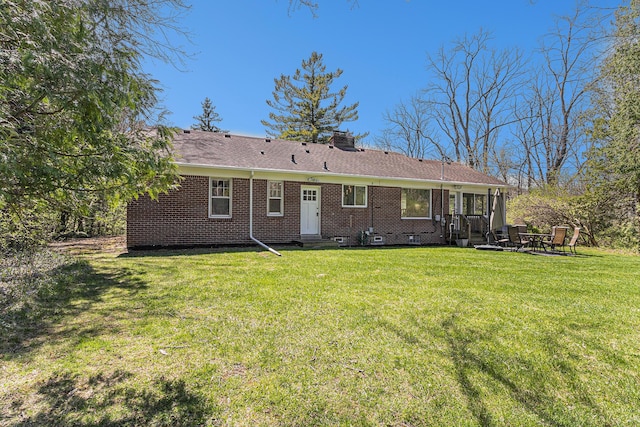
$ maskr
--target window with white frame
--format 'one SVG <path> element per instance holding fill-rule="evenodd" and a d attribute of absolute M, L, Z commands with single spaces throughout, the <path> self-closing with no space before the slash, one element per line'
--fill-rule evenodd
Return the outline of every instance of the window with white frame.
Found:
<path fill-rule="evenodd" d="M 283 194 L 283 181 L 268 181 L 267 208 L 267 216 L 283 216 L 284 212 L 283 209 L 283 200 L 284 202 Z"/>
<path fill-rule="evenodd" d="M 232 183 L 231 179 L 214 178 L 210 178 L 209 216 L 216 218 L 231 218 L 232 187 Z"/>
<path fill-rule="evenodd" d="M 342 207 L 367 207 L 367 186 L 349 185 L 342 185 Z"/>
<path fill-rule="evenodd" d="M 431 217 L 431 189 L 413 189 L 403 188 L 401 195 L 401 214 L 402 218 L 414 218 L 427 219 Z"/>

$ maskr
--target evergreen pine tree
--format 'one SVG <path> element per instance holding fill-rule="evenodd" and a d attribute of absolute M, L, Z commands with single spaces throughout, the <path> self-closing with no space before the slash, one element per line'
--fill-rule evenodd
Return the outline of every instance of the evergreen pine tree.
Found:
<path fill-rule="evenodd" d="M 219 114 L 215 111 L 215 107 L 207 96 L 201 104 L 203 111 L 201 115 L 192 117 L 198 122 L 196 124 L 192 125 L 192 129 L 205 131 L 212 132 L 220 132 L 225 133 L 229 130 L 223 130 L 215 124 L 223 121 Z"/>
<path fill-rule="evenodd" d="M 262 120 L 262 124 L 267 127 L 267 134 L 274 137 L 291 140 L 327 143 L 334 130 L 339 130 L 344 122 L 354 121 L 358 119 L 358 102 L 348 106 L 340 106 L 344 99 L 347 89 L 346 85 L 336 92 L 331 92 L 331 86 L 335 80 L 342 75 L 343 71 L 339 69 L 333 72 L 326 72 L 326 67 L 322 61 L 322 55 L 314 51 L 308 60 L 302 60 L 302 70 L 297 69 L 293 76 L 282 75 L 274 80 L 275 86 L 273 93 L 273 100 L 266 100 L 268 106 L 275 110 L 268 114 L 270 121 Z M 361 138 L 365 135 L 359 135 L 355 138 Z"/>
<path fill-rule="evenodd" d="M 0 2 L 0 210 L 13 213 L 11 219 L 17 225 L 38 209 L 48 212 L 63 211 L 84 216 L 97 200 L 116 204 L 149 192 L 152 198 L 176 185 L 177 169 L 170 156 L 170 145 L 174 130 L 157 124 L 163 114 L 158 105 L 158 91 L 156 83 L 144 69 L 143 62 L 150 57 L 175 64 L 185 59 L 180 50 L 160 40 L 157 35 L 180 35 L 177 18 L 187 7 L 183 0 L 116 0 L 50 1 L 13 0 Z M 0 240 L 5 227 L 0 224 Z"/>
<path fill-rule="evenodd" d="M 631 242 L 640 251 L 640 0 L 631 0 L 628 5 L 620 6 L 616 14 L 615 30 L 611 39 L 611 49 L 601 69 L 600 86 L 594 95 L 599 116 L 595 118 L 593 135 L 597 143 L 590 153 L 590 163 L 592 175 L 592 192 L 601 199 L 615 194 L 614 202 L 622 201 L 622 210 L 615 210 L 618 221 L 633 220 L 630 224 L 618 227 L 618 233 L 622 234 L 622 229 L 632 235 Z M 611 212 L 614 208 L 613 203 L 608 202 L 605 209 Z"/>

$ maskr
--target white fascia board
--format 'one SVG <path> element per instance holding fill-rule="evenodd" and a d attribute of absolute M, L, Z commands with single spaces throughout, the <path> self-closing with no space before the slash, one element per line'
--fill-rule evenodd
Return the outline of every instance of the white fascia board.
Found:
<path fill-rule="evenodd" d="M 447 182 L 444 184 L 444 188 L 452 191 L 461 192 L 465 192 L 469 193 L 476 192 L 480 190 L 486 191 L 488 189 L 495 191 L 495 189 L 499 189 L 503 191 L 513 187 L 505 184 L 487 184 L 481 183 L 459 182 Z M 462 188 L 456 188 L 453 186 L 458 186 Z"/>
<path fill-rule="evenodd" d="M 439 189 L 442 184 L 444 189 L 453 190 L 455 185 L 463 188 L 455 191 L 469 191 L 489 188 L 493 189 L 497 188 L 504 189 L 509 188 L 507 184 L 501 185 L 467 182 L 428 180 L 409 178 L 378 177 L 347 174 L 336 174 L 329 172 L 320 173 L 313 171 L 297 171 L 257 168 L 242 168 L 226 166 L 214 166 L 201 164 L 185 163 L 176 162 L 179 175 L 190 175 L 229 178 L 227 177 L 250 178 L 252 171 L 254 179 L 261 179 L 291 181 L 314 183 L 348 184 L 414 188 L 426 188 Z"/>
<path fill-rule="evenodd" d="M 178 173 L 181 175 L 189 175 L 213 177 L 220 177 L 224 178 L 231 177 L 250 178 L 250 170 L 241 170 L 237 168 L 229 167 L 213 167 L 209 165 L 201 165 L 197 164 L 176 162 L 178 169 Z"/>

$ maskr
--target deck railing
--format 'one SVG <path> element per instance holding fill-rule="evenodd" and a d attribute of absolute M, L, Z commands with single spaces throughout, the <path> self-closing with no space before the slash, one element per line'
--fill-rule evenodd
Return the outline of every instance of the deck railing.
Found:
<path fill-rule="evenodd" d="M 447 215 L 447 221 L 450 225 L 449 227 L 448 240 L 453 241 L 457 239 L 470 239 L 474 237 L 484 237 L 488 231 L 488 219 L 483 215 L 473 215 L 455 214 L 453 215 Z"/>

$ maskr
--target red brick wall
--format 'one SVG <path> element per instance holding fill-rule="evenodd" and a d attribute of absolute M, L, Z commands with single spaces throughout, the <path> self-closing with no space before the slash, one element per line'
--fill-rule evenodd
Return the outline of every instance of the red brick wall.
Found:
<path fill-rule="evenodd" d="M 234 179 L 232 189 L 233 195 L 232 218 L 216 219 L 208 218 L 208 205 L 209 177 L 185 176 L 179 189 L 160 195 L 157 201 L 153 201 L 147 196 L 143 196 L 129 204 L 127 210 L 127 247 L 148 246 L 180 246 L 246 242 L 249 231 L 248 222 L 248 180 Z"/>
<path fill-rule="evenodd" d="M 423 244 L 433 244 L 444 243 L 444 233 L 439 223 L 435 223 L 435 214 L 440 215 L 440 190 L 432 189 L 432 219 L 401 219 L 401 188 L 373 186 L 368 186 L 368 202 L 366 208 L 342 207 L 341 199 L 342 195 L 342 186 L 334 184 L 323 184 L 322 189 L 322 234 L 327 237 L 349 237 L 351 244 L 358 244 L 358 233 L 373 228 L 373 236 L 381 236 L 386 244 L 409 244 L 409 236 L 414 236 L 414 241 Z M 448 212 L 448 193 L 445 189 L 444 195 L 445 203 L 443 211 Z"/>
<path fill-rule="evenodd" d="M 252 243 L 249 237 L 249 180 L 234 178 L 232 186 L 232 218 L 208 218 L 209 177 L 185 176 L 180 188 L 160 196 L 156 202 L 144 195 L 127 206 L 127 247 L 162 246 L 180 246 Z M 323 237 L 332 238 L 337 236 L 350 237 L 353 245 L 357 244 L 359 232 L 374 228 L 374 235 L 381 235 L 387 244 L 407 244 L 409 235 L 419 236 L 420 244 L 443 243 L 440 225 L 433 220 L 400 219 L 401 188 L 368 186 L 368 208 L 345 208 L 341 206 L 342 186 L 338 184 L 321 184 L 321 232 Z M 253 231 L 254 237 L 268 244 L 279 243 L 289 243 L 300 239 L 300 187 L 308 183 L 284 181 L 284 217 L 267 217 L 267 180 L 254 180 Z M 440 213 L 440 191 L 433 189 L 432 194 L 432 217 Z M 448 213 L 448 191 L 444 192 L 444 211 Z"/>
<path fill-rule="evenodd" d="M 280 217 L 267 216 L 267 180 L 254 180 L 253 191 L 254 200 L 253 213 L 253 234 L 255 238 L 266 243 L 289 243 L 300 239 L 300 183 L 286 181 L 283 183 L 284 189 L 284 216 Z"/>

